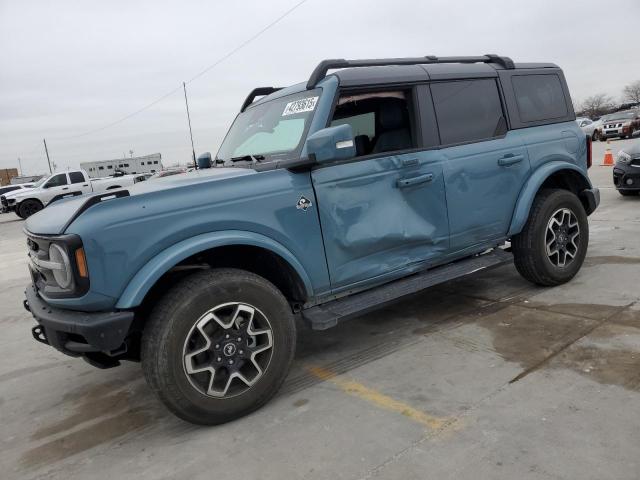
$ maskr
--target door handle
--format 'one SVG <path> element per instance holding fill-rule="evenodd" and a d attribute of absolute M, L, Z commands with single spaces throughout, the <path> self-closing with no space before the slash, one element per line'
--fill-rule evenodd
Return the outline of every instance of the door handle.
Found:
<path fill-rule="evenodd" d="M 88 184 L 83 184 L 84 187 L 88 187 Z"/>
<path fill-rule="evenodd" d="M 68 187 L 64 187 L 64 188 L 61 189 L 63 190 L 68 190 L 69 188 Z"/>
<path fill-rule="evenodd" d="M 521 162 L 525 159 L 523 155 L 518 155 L 508 154 L 498 160 L 498 165 L 501 166 L 508 166 L 516 164 Z"/>
<path fill-rule="evenodd" d="M 401 178 L 396 181 L 396 185 L 398 188 L 402 188 L 416 185 L 433 181 L 433 174 L 431 173 L 409 178 Z"/>

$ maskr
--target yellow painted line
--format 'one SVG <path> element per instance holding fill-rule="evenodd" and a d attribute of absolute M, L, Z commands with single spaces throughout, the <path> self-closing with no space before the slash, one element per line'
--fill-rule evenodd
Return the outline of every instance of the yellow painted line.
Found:
<path fill-rule="evenodd" d="M 313 366 L 308 366 L 307 371 L 319 379 L 332 383 L 346 393 L 366 401 L 382 409 L 398 413 L 430 429 L 437 430 L 441 429 L 450 423 L 451 419 L 436 417 L 414 408 L 407 404 L 386 395 L 355 381 L 347 379 L 338 375 L 330 370 L 321 367 Z"/>

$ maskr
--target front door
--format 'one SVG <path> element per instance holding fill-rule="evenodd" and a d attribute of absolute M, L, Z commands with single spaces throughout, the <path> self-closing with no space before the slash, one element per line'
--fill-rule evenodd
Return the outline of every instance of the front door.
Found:
<path fill-rule="evenodd" d="M 520 190 L 529 174 L 530 167 L 527 151 L 516 130 L 509 132 L 495 78 L 460 81 L 434 82 L 430 86 L 441 140 L 448 212 L 449 216 L 450 242 L 452 252 L 460 251 L 503 238 L 507 233 Z"/>
<path fill-rule="evenodd" d="M 335 292 L 351 287 L 379 282 L 422 268 L 434 259 L 444 256 L 448 249 L 448 226 L 442 157 L 437 151 L 421 151 L 419 136 L 414 123 L 413 90 L 343 94 L 340 98 L 331 125 L 350 123 L 356 138 L 357 157 L 348 161 L 316 168 L 312 174 L 331 283 Z"/>

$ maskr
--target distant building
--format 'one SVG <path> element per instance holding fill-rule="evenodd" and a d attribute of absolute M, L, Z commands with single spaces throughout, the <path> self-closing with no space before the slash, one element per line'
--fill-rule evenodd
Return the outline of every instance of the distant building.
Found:
<path fill-rule="evenodd" d="M 104 177 L 113 175 L 115 171 L 121 171 L 130 174 L 153 173 L 163 170 L 160 152 L 150 155 L 137 157 L 81 163 L 79 167 L 86 170 L 90 178 Z"/>
<path fill-rule="evenodd" d="M 15 168 L 9 168 L 7 169 L 0 169 L 0 186 L 2 186 L 9 185 L 12 178 L 18 176 L 18 170 Z"/>

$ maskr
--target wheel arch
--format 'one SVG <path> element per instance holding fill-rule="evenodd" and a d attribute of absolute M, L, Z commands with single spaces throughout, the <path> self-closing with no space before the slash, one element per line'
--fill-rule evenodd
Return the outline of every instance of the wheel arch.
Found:
<path fill-rule="evenodd" d="M 292 303 L 302 303 L 314 294 L 310 279 L 301 263 L 288 249 L 278 242 L 266 236 L 251 232 L 231 231 L 204 234 L 182 241 L 162 251 L 145 264 L 128 283 L 116 304 L 116 308 L 129 309 L 143 306 L 172 285 L 176 280 L 173 274 L 182 275 L 197 268 L 240 268 L 262 276 L 276 285 Z"/>
<path fill-rule="evenodd" d="M 521 191 L 517 202 L 509 229 L 508 236 L 514 235 L 520 232 L 524 226 L 528 218 L 531 207 L 536 196 L 541 189 L 550 188 L 556 188 L 568 190 L 576 194 L 585 208 L 588 216 L 594 209 L 589 203 L 583 192 L 592 188 L 591 182 L 583 170 L 576 166 L 563 161 L 552 161 L 544 165 L 533 173 Z"/>

